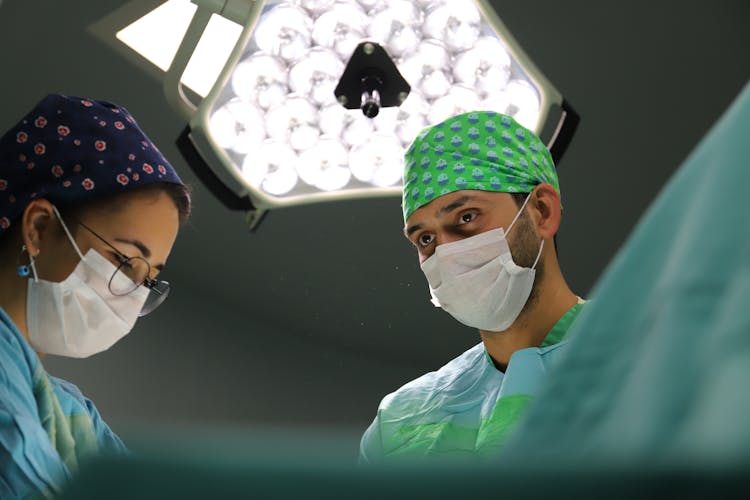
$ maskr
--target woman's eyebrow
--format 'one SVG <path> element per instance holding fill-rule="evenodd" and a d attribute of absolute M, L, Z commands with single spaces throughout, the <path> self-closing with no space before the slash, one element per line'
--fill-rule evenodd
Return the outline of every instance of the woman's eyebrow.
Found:
<path fill-rule="evenodd" d="M 136 247 L 142 253 L 143 257 L 148 258 L 151 256 L 151 252 L 149 248 L 139 240 L 126 239 L 120 238 L 116 238 L 115 241 L 131 245 Z"/>
<path fill-rule="evenodd" d="M 151 252 L 149 248 L 143 243 L 139 240 L 135 240 L 120 238 L 116 238 L 114 241 L 131 245 L 136 247 L 140 251 L 144 258 L 148 258 L 151 256 Z M 162 263 L 157 265 L 151 266 L 151 267 L 160 271 L 161 272 L 165 268 L 165 264 Z"/>

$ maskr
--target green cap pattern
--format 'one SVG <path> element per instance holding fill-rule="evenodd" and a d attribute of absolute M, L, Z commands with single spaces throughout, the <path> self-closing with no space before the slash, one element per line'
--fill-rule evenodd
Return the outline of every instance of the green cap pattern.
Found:
<path fill-rule="evenodd" d="M 509 116 L 490 111 L 475 111 L 455 116 L 422 131 L 410 146 L 405 155 L 405 168 L 403 180 L 403 207 L 404 221 L 416 210 L 443 195 L 462 190 L 479 190 L 509 193 L 527 193 L 532 191 L 537 184 L 548 183 L 560 191 L 556 170 L 550 153 L 538 137 Z"/>

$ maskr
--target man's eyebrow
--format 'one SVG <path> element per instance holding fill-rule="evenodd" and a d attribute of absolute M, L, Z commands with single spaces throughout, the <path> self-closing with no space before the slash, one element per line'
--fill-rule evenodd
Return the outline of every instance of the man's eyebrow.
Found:
<path fill-rule="evenodd" d="M 406 228 L 404 232 L 408 239 L 408 237 L 409 237 L 415 232 L 423 228 L 421 224 L 416 224 L 412 226 L 407 228 Z"/>
<path fill-rule="evenodd" d="M 444 215 L 453 211 L 463 206 L 469 202 L 474 201 L 476 197 L 471 195 L 467 195 L 459 198 L 452 203 L 443 207 L 438 210 L 438 215 Z M 406 228 L 404 232 L 408 238 L 415 232 L 423 228 L 422 224 L 414 224 L 416 225 Z"/>
<path fill-rule="evenodd" d="M 139 240 L 133 240 L 120 238 L 116 238 L 115 241 L 122 243 L 128 244 L 136 247 L 140 251 L 144 258 L 148 258 L 151 256 L 151 252 L 149 248 L 143 243 Z M 165 264 L 159 264 L 152 267 L 160 271 L 164 270 Z"/>
<path fill-rule="evenodd" d="M 457 209 L 461 207 L 467 203 L 467 202 L 472 201 L 475 197 L 468 195 L 460 197 L 454 202 L 439 209 L 438 215 L 444 215 Z"/>

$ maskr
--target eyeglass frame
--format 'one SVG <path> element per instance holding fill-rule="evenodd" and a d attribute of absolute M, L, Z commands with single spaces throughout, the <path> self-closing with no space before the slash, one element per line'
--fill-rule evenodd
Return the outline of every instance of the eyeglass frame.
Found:
<path fill-rule="evenodd" d="M 171 285 L 169 282 L 149 277 L 151 272 L 151 265 L 146 259 L 136 256 L 128 256 L 122 252 L 100 235 L 81 221 L 74 221 L 79 224 L 114 251 L 119 261 L 117 268 L 108 282 L 108 289 L 113 295 L 120 296 L 124 296 L 129 294 L 136 290 L 140 286 L 144 286 L 149 289 L 149 293 L 154 293 L 165 296 L 153 308 L 139 316 L 145 316 L 160 306 L 168 296 L 171 290 Z M 133 259 L 139 259 L 144 261 L 147 266 L 147 273 L 143 283 L 138 284 L 129 292 L 122 294 L 117 294 L 112 291 L 111 282 L 124 265 Z M 166 291 L 162 292 L 157 288 L 160 284 L 166 287 Z"/>

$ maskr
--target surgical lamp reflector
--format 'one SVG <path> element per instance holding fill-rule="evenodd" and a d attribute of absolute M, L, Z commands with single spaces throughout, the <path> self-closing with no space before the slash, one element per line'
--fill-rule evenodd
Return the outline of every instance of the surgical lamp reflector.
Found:
<path fill-rule="evenodd" d="M 511 115 L 545 139 L 558 160 L 578 123 L 577 115 L 519 47 L 487 1 L 447 0 L 336 0 L 193 0 L 198 6 L 196 18 L 214 13 L 228 14 L 245 27 L 223 71 L 207 97 L 195 109 L 184 99 L 172 98 L 191 120 L 180 142 L 181 150 L 192 149 L 191 158 L 201 160 L 203 174 L 214 177 L 210 185 L 222 187 L 214 192 L 222 198 L 235 197 L 228 205 L 261 212 L 271 208 L 334 199 L 400 194 L 403 153 L 421 129 L 458 113 L 482 108 Z M 346 109 L 334 94 L 355 51 L 365 40 L 385 51 L 411 90 L 400 94 L 401 105 L 383 108 L 372 119 L 357 109 Z M 184 97 L 178 89 L 167 87 L 167 93 Z M 180 72 L 179 64 L 173 64 L 171 72 Z M 188 42 L 180 51 L 191 50 Z"/>

